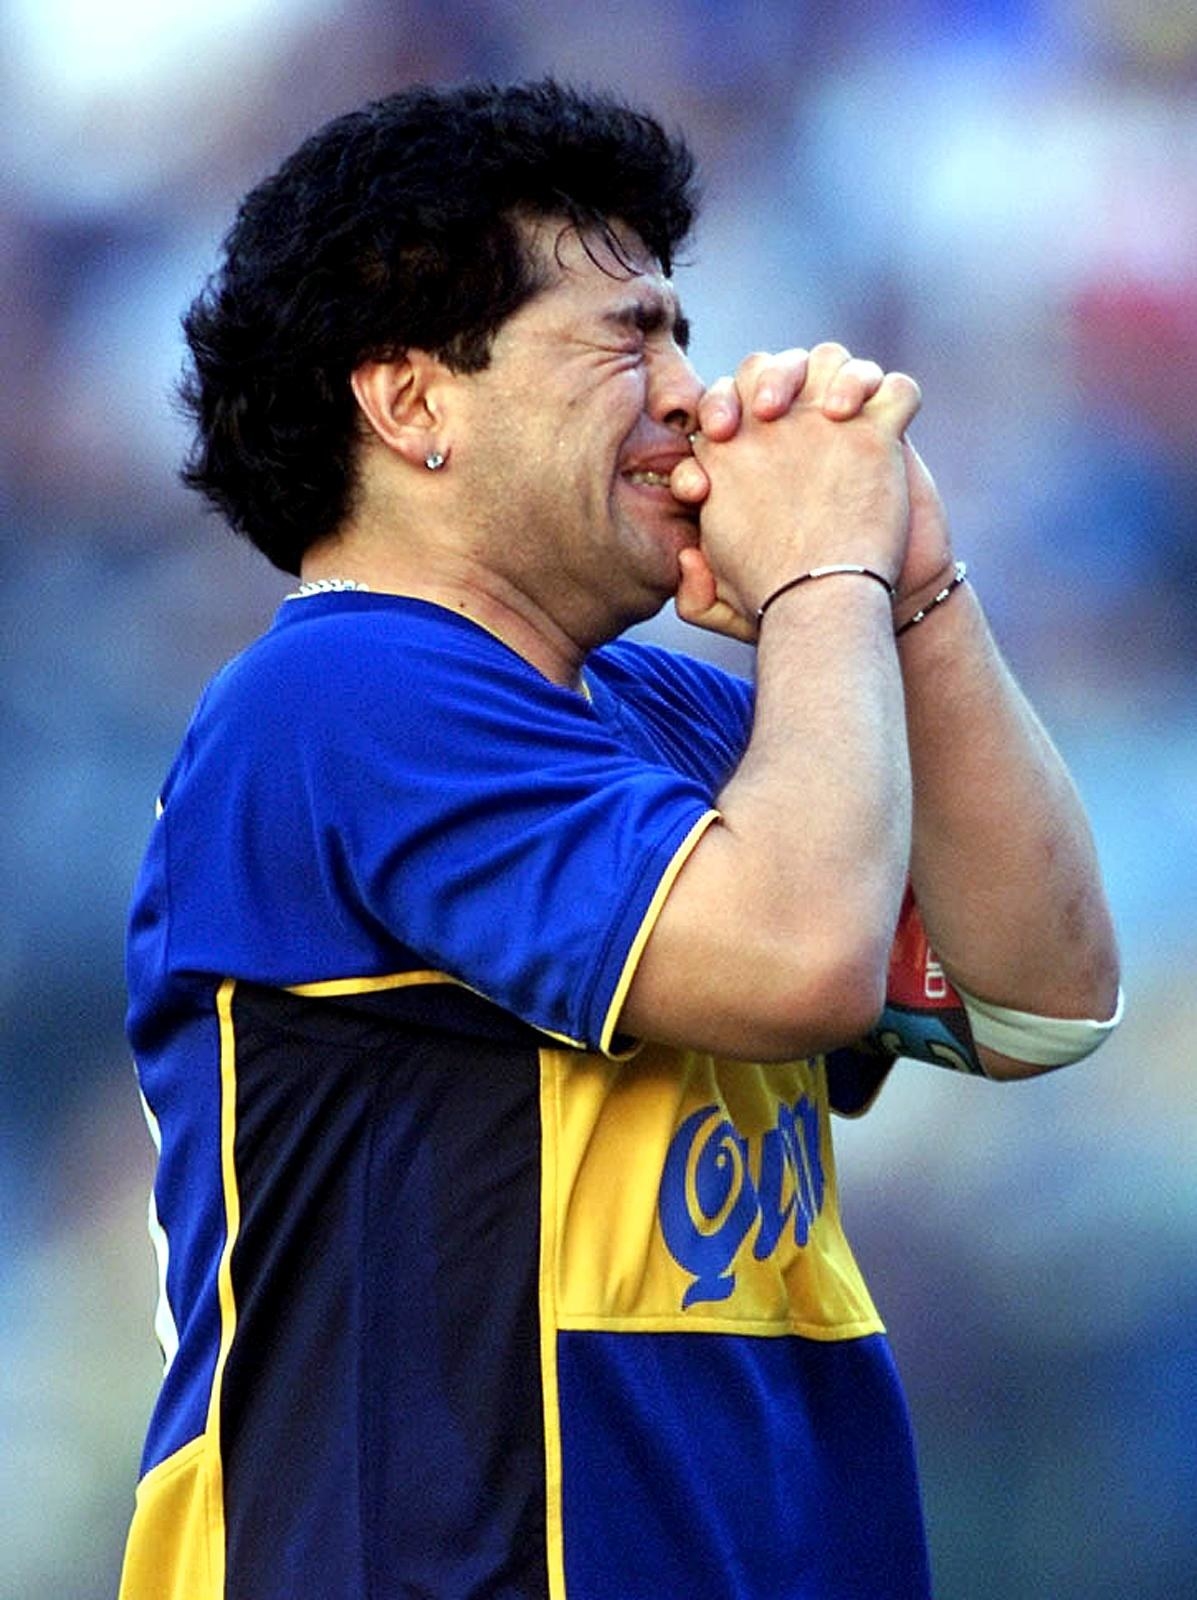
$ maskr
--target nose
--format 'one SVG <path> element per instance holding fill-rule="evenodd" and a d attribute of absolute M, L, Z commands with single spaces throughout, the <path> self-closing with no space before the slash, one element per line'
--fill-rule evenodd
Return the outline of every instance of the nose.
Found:
<path fill-rule="evenodd" d="M 650 384 L 647 409 L 652 417 L 672 430 L 688 435 L 698 428 L 698 406 L 704 387 L 694 368 L 685 354 L 676 347 L 672 350 L 658 352 L 651 361 Z"/>

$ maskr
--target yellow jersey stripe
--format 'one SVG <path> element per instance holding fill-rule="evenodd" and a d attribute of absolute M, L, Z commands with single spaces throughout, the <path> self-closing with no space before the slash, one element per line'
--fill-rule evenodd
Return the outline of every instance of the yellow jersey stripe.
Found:
<path fill-rule="evenodd" d="M 611 1049 L 612 1040 L 617 1031 L 620 1014 L 642 953 L 677 876 L 707 828 L 721 817 L 719 811 L 711 810 L 700 817 L 681 843 L 662 876 L 627 956 L 604 1022 L 600 1043 L 600 1052 L 615 1059 L 624 1058 Z"/>

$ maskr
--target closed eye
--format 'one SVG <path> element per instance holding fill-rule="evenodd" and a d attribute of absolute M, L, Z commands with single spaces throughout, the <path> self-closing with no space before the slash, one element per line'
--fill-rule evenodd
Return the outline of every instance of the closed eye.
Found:
<path fill-rule="evenodd" d="M 679 309 L 655 298 L 651 300 L 637 299 L 604 313 L 604 321 L 610 325 L 629 332 L 634 331 L 646 339 L 661 333 L 671 336 L 681 350 L 687 350 L 690 337 L 690 322 Z"/>

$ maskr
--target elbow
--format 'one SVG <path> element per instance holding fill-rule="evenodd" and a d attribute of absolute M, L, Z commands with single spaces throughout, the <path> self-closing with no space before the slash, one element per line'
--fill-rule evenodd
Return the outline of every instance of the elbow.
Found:
<path fill-rule="evenodd" d="M 1124 1002 L 1121 988 L 1115 982 L 1113 998 L 1106 994 L 1101 1005 L 1087 1007 L 1089 1017 L 1051 1016 L 997 1007 L 967 996 L 965 1002 L 979 1056 L 986 1076 L 1004 1082 L 1040 1076 L 1086 1060 L 1109 1039 L 1121 1022 Z"/>
<path fill-rule="evenodd" d="M 753 1017 L 754 1055 L 762 1060 L 785 1060 L 819 1054 L 857 1042 L 874 1028 L 885 1006 L 889 947 L 874 947 L 871 942 L 853 941 L 846 947 L 824 946 L 807 960 L 795 960 L 793 949 L 767 995 L 758 994 Z"/>
<path fill-rule="evenodd" d="M 818 902 L 813 896 L 751 897 L 721 879 L 719 896 L 704 895 L 696 906 L 688 893 L 687 869 L 681 874 L 641 953 L 622 1003 L 618 1031 L 640 1038 L 724 1058 L 765 1063 L 803 1060 L 855 1042 L 870 1032 L 884 1008 L 894 918 L 888 906 L 847 894 Z"/>

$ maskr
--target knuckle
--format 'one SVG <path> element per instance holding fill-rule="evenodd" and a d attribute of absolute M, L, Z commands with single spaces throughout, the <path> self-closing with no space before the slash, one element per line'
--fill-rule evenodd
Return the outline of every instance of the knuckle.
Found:
<path fill-rule="evenodd" d="M 882 381 L 884 375 L 878 363 L 866 358 L 854 357 L 847 360 L 836 374 L 836 383 L 849 382 L 863 387 L 876 386 Z"/>
<path fill-rule="evenodd" d="M 921 399 L 921 388 L 915 379 L 906 373 L 896 371 L 886 374 L 883 382 L 892 391 L 894 397 L 918 403 Z"/>
<path fill-rule="evenodd" d="M 762 367 L 772 359 L 771 352 L 758 350 L 750 353 L 742 359 L 737 370 L 737 376 L 743 378 L 750 378 L 756 375 Z"/>
<path fill-rule="evenodd" d="M 736 385 L 730 375 L 719 379 L 706 390 L 699 401 L 697 414 L 700 432 L 709 425 L 714 425 L 722 418 L 738 415 L 740 404 Z"/>
<path fill-rule="evenodd" d="M 851 356 L 846 347 L 837 341 L 821 341 L 812 347 L 810 357 L 812 361 L 817 361 L 821 364 L 828 364 L 835 362 L 842 364 L 850 360 Z"/>
<path fill-rule="evenodd" d="M 773 375 L 788 381 L 799 377 L 805 373 L 809 359 L 808 351 L 801 348 L 787 348 L 771 356 L 767 364 Z"/>

